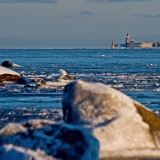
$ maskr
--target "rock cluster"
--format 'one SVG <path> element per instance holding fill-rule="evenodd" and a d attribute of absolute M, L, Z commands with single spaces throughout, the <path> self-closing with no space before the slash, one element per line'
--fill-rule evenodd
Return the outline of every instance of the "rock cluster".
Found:
<path fill-rule="evenodd" d="M 160 143 L 160 118 L 158 117 L 147 108 L 141 104 L 135 101 L 126 95 L 110 87 L 103 84 L 97 83 L 88 83 L 81 81 L 75 81 L 70 83 L 65 87 L 64 91 L 62 105 L 63 103 L 63 114 L 65 122 L 74 125 L 78 125 L 82 126 L 87 130 L 95 137 L 99 140 L 100 144 L 100 158 L 122 157 L 122 156 L 131 158 L 136 157 L 141 157 L 156 156 L 160 157 L 159 149 Z"/>
<path fill-rule="evenodd" d="M 15 64 L 8 61 L 4 61 L 0 67 L 0 83 L 11 82 L 15 82 L 19 84 L 24 84 L 26 88 L 27 87 L 37 87 L 50 84 L 52 85 L 59 86 L 64 86 L 68 83 L 74 80 L 73 77 L 68 74 L 65 70 L 61 69 L 59 70 L 59 74 L 52 74 L 55 76 L 50 75 L 48 76 L 44 79 L 36 77 L 31 80 L 30 81 L 26 79 L 23 75 L 21 75 L 18 73 L 10 69 L 6 68 L 5 67 L 11 67 L 15 66 Z M 48 82 L 49 79 L 52 82 Z M 2 67 L 3 65 L 4 67 Z"/>
<path fill-rule="evenodd" d="M 83 160 L 114 159 L 122 160 L 123 159 L 141 159 L 145 160 L 152 159 L 160 159 L 160 118 L 158 117 L 146 107 L 132 99 L 126 95 L 106 85 L 98 83 L 89 83 L 78 80 L 79 81 L 73 81 L 65 86 L 62 99 L 62 106 L 64 123 L 57 123 L 52 121 L 38 120 L 31 120 L 25 123 L 17 124 L 10 124 L 0 130 L 0 160 L 11 156 L 12 153 L 17 159 L 25 159 L 29 158 L 36 159 L 60 159 L 64 160 L 73 159 Z"/>

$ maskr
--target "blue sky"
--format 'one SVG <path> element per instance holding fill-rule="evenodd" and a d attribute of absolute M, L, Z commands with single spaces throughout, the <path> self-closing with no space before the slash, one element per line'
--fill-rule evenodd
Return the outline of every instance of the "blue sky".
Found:
<path fill-rule="evenodd" d="M 123 43 L 127 32 L 132 40 L 136 42 L 143 41 L 160 41 L 160 0 L 0 0 L 0 48 L 79 48 L 83 47 L 90 48 L 109 48 L 113 39 L 117 43 Z"/>

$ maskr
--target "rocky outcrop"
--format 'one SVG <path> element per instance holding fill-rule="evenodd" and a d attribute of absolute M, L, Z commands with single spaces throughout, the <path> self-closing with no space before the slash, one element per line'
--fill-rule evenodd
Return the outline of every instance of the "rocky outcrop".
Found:
<path fill-rule="evenodd" d="M 44 79 L 46 80 L 44 80 L 41 78 L 36 77 L 30 81 L 29 81 L 24 77 L 18 73 L 14 71 L 4 67 L 0 66 L 0 83 L 11 82 L 16 82 L 20 84 L 24 84 L 26 88 L 27 87 L 37 87 L 45 85 L 58 86 L 64 86 L 70 82 L 73 81 L 73 78 L 69 75 L 63 70 L 61 69 L 59 74 L 54 74 L 49 76 Z"/>
<path fill-rule="evenodd" d="M 24 155 L 32 158 L 32 157 L 38 160 L 41 159 L 47 160 L 55 158 L 65 160 L 77 159 L 82 160 L 97 160 L 99 155 L 99 143 L 94 137 L 89 134 L 84 130 L 82 128 L 66 124 L 56 123 L 52 121 L 44 120 L 31 120 L 27 122 L 20 124 L 13 123 L 8 125 L 0 131 L 0 147 L 1 145 L 0 154 L 0 159 L 3 159 L 3 157 L 14 155 L 16 159 L 23 159 Z"/>
<path fill-rule="evenodd" d="M 26 87 L 37 87 L 46 85 L 50 86 L 63 87 L 70 82 L 74 80 L 73 77 L 66 73 L 68 72 L 64 71 L 66 70 L 60 69 L 58 74 L 52 74 L 48 76 L 43 79 L 42 78 L 38 78 L 38 77 L 33 79 L 33 80 L 27 82 L 25 86 Z"/>
<path fill-rule="evenodd" d="M 65 87 L 63 97 L 63 111 L 64 121 L 71 124 L 84 126 L 83 127 L 87 130 L 95 137 L 99 140 L 100 144 L 100 158 L 122 157 L 124 158 L 128 157 L 132 158 L 137 157 L 147 157 L 149 152 L 151 157 L 154 156 L 160 157 L 159 150 L 160 142 L 159 144 L 160 134 L 160 118 L 158 117 L 147 108 L 141 104 L 135 101 L 126 95 L 110 87 L 103 84 L 97 83 L 86 83 L 82 81 L 75 81 L 70 83 Z M 126 151 L 128 152 L 126 155 Z"/>

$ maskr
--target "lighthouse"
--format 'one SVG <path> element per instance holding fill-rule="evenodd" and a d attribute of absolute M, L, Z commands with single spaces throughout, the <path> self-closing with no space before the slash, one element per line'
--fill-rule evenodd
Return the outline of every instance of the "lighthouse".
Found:
<path fill-rule="evenodd" d="M 130 38 L 128 33 L 127 33 L 125 41 L 126 47 L 126 48 L 130 47 Z"/>
<path fill-rule="evenodd" d="M 112 40 L 111 49 L 114 49 L 114 40 Z"/>

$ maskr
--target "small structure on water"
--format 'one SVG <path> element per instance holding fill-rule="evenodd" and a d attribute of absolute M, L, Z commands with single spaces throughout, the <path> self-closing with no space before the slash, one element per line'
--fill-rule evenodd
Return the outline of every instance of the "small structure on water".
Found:
<path fill-rule="evenodd" d="M 111 48 L 114 49 L 114 41 L 112 40 Z"/>
<path fill-rule="evenodd" d="M 154 48 L 158 47 L 156 48 L 160 47 L 160 42 L 137 42 L 137 43 L 133 41 L 130 41 L 130 38 L 128 33 L 127 32 L 125 40 L 125 44 L 115 44 L 114 46 L 113 41 L 114 43 L 113 39 L 112 42 L 111 48 L 114 49 L 114 47 L 125 47 L 126 49 L 141 48 Z"/>

